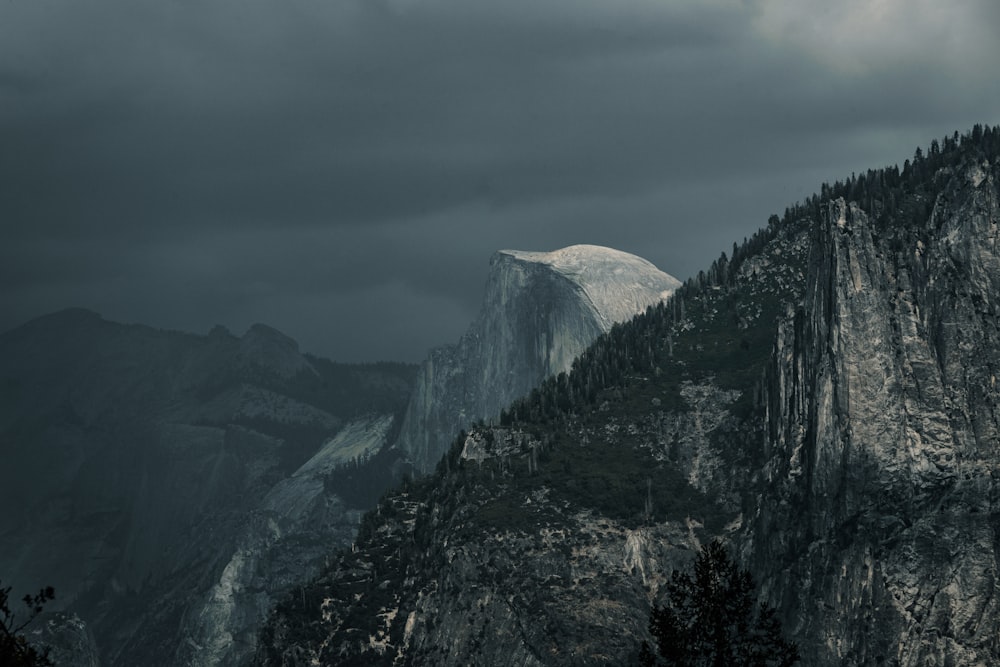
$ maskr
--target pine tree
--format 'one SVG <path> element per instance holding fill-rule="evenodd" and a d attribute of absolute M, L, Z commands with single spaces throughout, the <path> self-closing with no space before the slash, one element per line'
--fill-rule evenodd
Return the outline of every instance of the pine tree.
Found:
<path fill-rule="evenodd" d="M 12 667 L 41 667 L 53 664 L 48 657 L 49 650 L 40 651 L 29 644 L 23 633 L 26 627 L 42 612 L 44 604 L 54 599 L 54 591 L 51 586 L 41 590 L 35 596 L 27 595 L 22 599 L 27 608 L 27 618 L 18 624 L 16 614 L 8 604 L 11 587 L 0 587 L 0 665 Z"/>
<path fill-rule="evenodd" d="M 756 601 L 753 577 L 733 562 L 720 542 L 715 541 L 703 548 L 695 562 L 693 576 L 675 570 L 667 586 L 668 600 L 665 606 L 654 606 L 649 621 L 649 629 L 657 644 L 658 657 L 647 643 L 643 642 L 639 663 L 646 667 L 665 664 L 681 667 L 789 667 L 798 661 L 798 647 L 784 639 L 774 609 Z"/>

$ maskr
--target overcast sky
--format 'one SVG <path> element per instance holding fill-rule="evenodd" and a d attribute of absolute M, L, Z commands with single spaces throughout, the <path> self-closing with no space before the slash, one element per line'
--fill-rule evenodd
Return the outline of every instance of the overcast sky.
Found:
<path fill-rule="evenodd" d="M 550 250 L 580 242 L 607 245 L 640 255 L 684 280 L 788 206 L 851 172 L 903 162 L 917 146 L 977 123 L 1000 123 L 1000 3 L 993 0 L 375 0 L 4 0 L 0 5 L 0 331 L 66 306 L 88 307 L 110 319 L 203 333 L 218 322 L 240 335 L 252 322 L 265 322 L 297 338 L 303 349 L 339 360 L 420 360 L 430 346 L 455 341 L 478 312 L 491 253 L 498 249 Z"/>

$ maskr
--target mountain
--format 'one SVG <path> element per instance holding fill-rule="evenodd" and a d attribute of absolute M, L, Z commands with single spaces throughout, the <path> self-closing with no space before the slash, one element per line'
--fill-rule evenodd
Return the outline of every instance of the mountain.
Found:
<path fill-rule="evenodd" d="M 59 591 L 57 621 L 46 622 L 47 639 L 67 662 L 76 646 L 80 664 L 145 664 L 240 665 L 255 651 L 257 630 L 275 601 L 319 572 L 332 549 L 352 543 L 361 514 L 415 461 L 430 468 L 446 447 L 444 436 L 478 418 L 497 415 L 502 407 L 551 375 L 567 370 L 574 356 L 600 333 L 667 295 L 678 283 L 642 259 L 606 248 L 576 246 L 551 253 L 503 251 L 494 256 L 482 315 L 451 353 L 458 363 L 446 369 L 429 361 L 416 376 L 418 391 L 403 419 L 403 408 L 414 384 L 415 368 L 396 364 L 345 366 L 300 353 L 295 341 L 267 325 L 255 324 L 240 338 L 219 327 L 205 337 L 113 323 L 78 308 L 44 317 L 1 335 L 0 444 L 7 464 L 0 473 L 0 500 L 13 510 L 0 517 L 0 572 L 17 590 L 51 582 Z M 390 448 L 414 434 L 423 439 L 423 450 Z M 417 412 L 418 399 L 432 403 L 422 414 L 441 419 L 435 432 Z M 428 446 L 435 436 L 445 444 Z"/>
<path fill-rule="evenodd" d="M 526 395 L 546 378 L 569 371 L 572 362 L 598 336 L 670 295 L 681 283 L 643 259 L 614 249 L 589 245 L 576 245 L 551 252 L 499 251 L 492 257 L 481 313 L 457 344 L 434 349 L 421 367 L 396 445 L 420 472 L 432 471 L 456 434 L 479 420 L 494 418 L 513 401 Z"/>
<path fill-rule="evenodd" d="M 720 537 L 760 584 L 760 597 L 777 608 L 786 631 L 800 646 L 803 665 L 1000 665 L 1000 394 L 996 382 L 1000 358 L 1000 128 L 980 127 L 935 143 L 904 164 L 852 176 L 771 218 L 767 227 L 675 292 L 670 300 L 599 337 L 564 374 L 510 407 L 495 424 L 480 425 L 456 440 L 433 475 L 399 487 L 364 517 L 354 548 L 338 553 L 317 580 L 278 606 L 260 638 L 256 664 L 586 665 L 634 663 L 652 603 L 662 599 L 668 573 L 691 562 L 700 544 Z"/>
<path fill-rule="evenodd" d="M 332 547 L 351 544 L 362 511 L 375 503 L 336 483 L 393 437 L 412 387 L 416 367 L 398 364 L 342 365 L 301 353 L 293 339 L 259 323 L 238 338 L 219 326 L 205 337 L 112 323 L 87 310 L 68 310 L 43 317 L 0 335 L 0 504 L 0 574 L 17 591 L 53 585 L 58 595 L 54 608 L 76 614 L 73 621 L 52 626 L 69 629 L 66 645 L 96 646 L 104 665 L 236 664 L 253 651 L 257 629 L 275 600 L 319 571 Z"/>

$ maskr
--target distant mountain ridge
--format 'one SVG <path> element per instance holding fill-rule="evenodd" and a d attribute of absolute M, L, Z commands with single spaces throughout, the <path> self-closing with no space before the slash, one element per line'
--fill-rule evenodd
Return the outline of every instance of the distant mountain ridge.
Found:
<path fill-rule="evenodd" d="M 351 543 L 362 508 L 325 486 L 329 469 L 344 462 L 335 436 L 352 433 L 348 461 L 374 454 L 391 435 L 411 390 L 415 367 L 402 364 L 345 365 L 302 354 L 294 340 L 265 325 L 254 325 L 240 338 L 219 327 L 204 336 L 112 323 L 87 310 L 71 309 L 40 318 L 0 335 L 0 504 L 0 575 L 17 590 L 53 585 L 57 592 L 56 607 L 70 609 L 86 622 L 105 665 L 239 664 L 253 648 L 255 633 L 271 601 L 318 570 L 329 547 Z M 307 464 L 320 452 L 323 460 Z"/>

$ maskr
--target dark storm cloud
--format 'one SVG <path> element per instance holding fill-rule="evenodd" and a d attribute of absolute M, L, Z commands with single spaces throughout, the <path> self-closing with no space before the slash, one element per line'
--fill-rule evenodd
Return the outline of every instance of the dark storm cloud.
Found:
<path fill-rule="evenodd" d="M 995 78 L 997 7 L 986 0 L 944 8 L 927 0 L 872 3 L 852 0 L 833 12 L 828 3 L 789 0 L 480 2 L 475 0 L 134 2 L 75 3 L 39 0 L 0 6 L 0 278 L 3 282 L 1 329 L 65 305 L 87 305 L 112 318 L 201 331 L 220 321 L 238 332 L 254 321 L 266 321 L 298 338 L 305 348 L 343 359 L 419 358 L 427 347 L 457 338 L 477 310 L 490 254 L 498 248 L 550 249 L 578 242 L 606 244 L 639 254 L 684 279 L 823 181 L 905 159 L 917 145 L 977 122 L 995 122 L 1000 96 Z"/>

